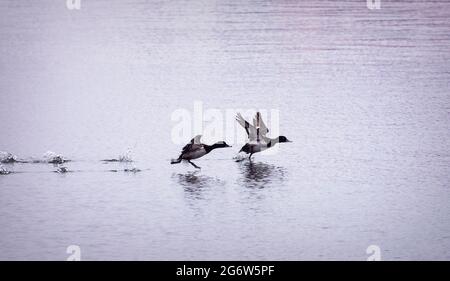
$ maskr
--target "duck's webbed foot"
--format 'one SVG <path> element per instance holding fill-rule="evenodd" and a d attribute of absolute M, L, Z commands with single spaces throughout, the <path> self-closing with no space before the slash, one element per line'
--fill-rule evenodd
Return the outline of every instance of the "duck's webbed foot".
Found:
<path fill-rule="evenodd" d="M 199 169 L 200 169 L 202 168 L 198 166 L 189 160 L 187 161 L 196 168 Z"/>

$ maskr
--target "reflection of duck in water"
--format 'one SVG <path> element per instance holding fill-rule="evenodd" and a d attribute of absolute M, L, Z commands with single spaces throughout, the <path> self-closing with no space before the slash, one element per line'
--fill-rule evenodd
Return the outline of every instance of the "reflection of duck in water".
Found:
<path fill-rule="evenodd" d="M 280 136 L 276 138 L 270 138 L 266 136 L 269 131 L 262 119 L 261 115 L 258 111 L 253 121 L 253 125 L 248 122 L 244 119 L 239 112 L 236 117 L 236 121 L 245 129 L 248 136 L 248 142 L 243 146 L 239 152 L 244 152 L 250 155 L 248 159 L 251 160 L 251 156 L 255 153 L 263 151 L 272 147 L 279 143 L 291 142 L 284 136 Z"/>
<path fill-rule="evenodd" d="M 187 187 L 199 187 L 199 188 L 207 186 L 211 178 L 197 174 L 197 172 L 188 172 L 190 173 L 182 174 L 174 174 L 173 177 L 176 177 L 180 185 Z"/>
<path fill-rule="evenodd" d="M 176 179 L 179 184 L 184 188 L 185 192 L 192 195 L 197 198 L 201 195 L 202 191 L 210 187 L 225 184 L 220 179 L 203 175 L 200 175 L 196 172 L 190 172 L 185 174 L 172 174 L 172 178 Z"/>
<path fill-rule="evenodd" d="M 243 176 L 243 180 L 244 184 L 248 187 L 257 187 L 262 188 L 269 184 L 276 182 L 280 182 L 284 180 L 284 176 L 285 172 L 283 168 L 276 166 L 263 163 L 259 162 L 255 163 L 251 161 L 240 164 L 241 168 L 241 172 Z"/>
<path fill-rule="evenodd" d="M 208 145 L 200 143 L 201 135 L 198 135 L 190 141 L 190 143 L 184 146 L 180 155 L 177 159 L 171 161 L 171 164 L 175 164 L 179 163 L 183 160 L 185 160 L 195 167 L 195 168 L 200 169 L 200 167 L 193 163 L 191 160 L 199 158 L 207 154 L 213 150 L 217 148 L 232 147 L 228 145 L 224 141 L 218 142 L 212 145 Z"/>
<path fill-rule="evenodd" d="M 177 178 L 179 184 L 186 187 L 199 187 L 199 188 L 211 186 L 223 185 L 224 183 L 223 181 L 218 178 L 202 175 L 197 172 L 189 172 L 185 174 L 173 174 L 172 177 Z"/>

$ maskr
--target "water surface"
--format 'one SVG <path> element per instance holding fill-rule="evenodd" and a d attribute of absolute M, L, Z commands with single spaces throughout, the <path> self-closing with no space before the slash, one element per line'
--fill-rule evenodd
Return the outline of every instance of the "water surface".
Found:
<path fill-rule="evenodd" d="M 1 121 L 0 150 L 11 152 L 24 159 L 40 159 L 48 149 L 73 160 L 64 164 L 70 173 L 55 173 L 59 166 L 42 163 L 2 164 L 12 174 L 0 176 L 0 258 L 7 260 L 65 260 L 67 246 L 80 245 L 83 260 L 181 260 L 185 259 L 256 260 L 365 260 L 368 245 L 379 245 L 384 260 L 450 259 L 450 175 L 450 92 L 450 2 L 444 1 L 383 1 L 381 10 L 368 10 L 364 1 L 83 1 L 81 10 L 67 10 L 64 1 L 0 1 L 0 117 Z M 280 113 L 280 132 L 295 142 L 283 145 L 275 155 L 256 155 L 253 163 L 232 161 L 240 145 L 216 151 L 195 162 L 203 168 L 198 172 L 189 165 L 169 165 L 170 158 L 177 157 L 182 145 L 173 143 L 171 113 L 180 108 L 193 110 L 194 101 L 202 101 L 204 109 L 278 109 Z M 132 151 L 133 163 L 99 161 L 123 155 L 128 150 Z M 137 167 L 141 172 L 124 172 Z"/>

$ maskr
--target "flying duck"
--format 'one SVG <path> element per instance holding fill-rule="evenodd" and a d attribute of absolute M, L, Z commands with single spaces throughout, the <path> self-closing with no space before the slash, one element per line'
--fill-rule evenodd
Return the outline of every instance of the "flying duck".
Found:
<path fill-rule="evenodd" d="M 202 144 L 200 141 L 202 135 L 198 135 L 192 139 L 188 144 L 184 146 L 180 155 L 177 159 L 173 159 L 170 164 L 175 164 L 179 163 L 183 160 L 185 160 L 198 169 L 202 169 L 191 161 L 191 160 L 199 158 L 207 154 L 213 150 L 217 148 L 231 147 L 225 141 L 221 141 L 211 145 Z"/>
<path fill-rule="evenodd" d="M 237 114 L 236 119 L 239 124 L 245 129 L 248 136 L 248 142 L 243 146 L 239 152 L 244 152 L 251 155 L 247 158 L 251 160 L 251 156 L 255 153 L 260 152 L 272 147 L 277 143 L 292 142 L 284 136 L 280 136 L 276 138 L 270 138 L 266 136 L 269 131 L 267 127 L 263 121 L 259 112 L 257 112 L 255 117 L 253 120 L 253 125 L 248 122 L 244 119 L 240 113 Z"/>

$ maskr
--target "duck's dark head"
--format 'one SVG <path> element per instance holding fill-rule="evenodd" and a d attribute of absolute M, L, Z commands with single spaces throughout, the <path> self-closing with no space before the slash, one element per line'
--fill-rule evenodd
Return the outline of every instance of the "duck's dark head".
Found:
<path fill-rule="evenodd" d="M 224 141 L 220 141 L 218 143 L 217 141 L 214 145 L 213 144 L 214 148 L 219 148 L 232 147 L 229 145 Z"/>
<path fill-rule="evenodd" d="M 283 136 L 279 136 L 278 140 L 279 138 L 279 143 L 280 143 L 293 142 L 289 140 L 288 141 L 287 137 Z"/>
<path fill-rule="evenodd" d="M 206 150 L 207 154 L 208 153 L 212 150 L 218 148 L 232 147 L 230 146 L 223 141 L 220 141 L 212 145 L 206 145 L 204 146 Z"/>

